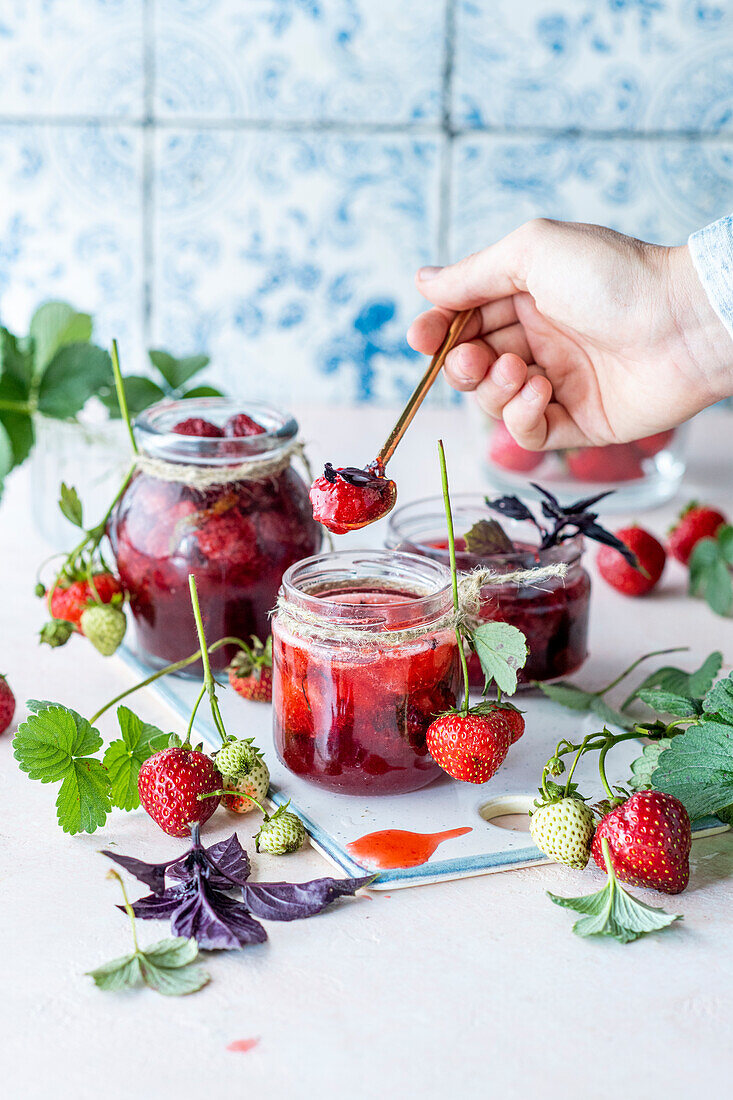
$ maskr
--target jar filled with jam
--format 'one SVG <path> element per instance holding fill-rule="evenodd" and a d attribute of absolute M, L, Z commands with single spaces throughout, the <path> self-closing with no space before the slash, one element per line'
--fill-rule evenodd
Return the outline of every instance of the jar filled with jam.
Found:
<path fill-rule="evenodd" d="M 535 584 L 494 583 L 482 589 L 478 621 L 503 621 L 516 626 L 526 636 L 529 653 L 525 667 L 518 674 L 519 685 L 563 677 L 576 670 L 586 659 L 591 581 L 582 563 L 584 540 L 582 534 L 576 534 L 551 547 L 540 549 L 537 528 L 528 522 L 502 517 L 499 527 L 480 494 L 454 494 L 452 499 L 456 544 L 457 568 L 463 572 L 486 567 L 499 574 L 557 564 L 565 565 L 565 575 L 545 578 Z M 444 565 L 449 563 L 448 537 L 442 497 L 431 497 L 398 508 L 391 517 L 386 541 L 390 548 L 425 556 Z M 470 655 L 469 674 L 471 687 L 484 689 L 484 677 L 477 656 Z"/>
<path fill-rule="evenodd" d="M 372 550 L 335 552 L 312 557 L 291 567 L 284 575 L 276 614 L 272 620 L 274 740 L 278 756 L 293 773 L 332 791 L 354 794 L 392 794 L 420 789 L 442 773 L 426 749 L 426 731 L 434 717 L 454 705 L 460 675 L 458 650 L 453 625 L 450 571 L 436 561 L 410 554 Z"/>
<path fill-rule="evenodd" d="M 195 653 L 198 643 L 190 601 L 188 574 L 195 576 L 208 642 L 227 636 L 264 639 L 269 633 L 269 618 L 285 570 L 296 561 L 319 550 L 322 532 L 312 516 L 306 485 L 290 464 L 298 449 L 296 420 L 267 405 L 235 402 L 221 397 L 163 402 L 147 410 L 134 423 L 140 453 L 136 469 L 110 520 L 109 534 L 121 580 L 129 595 L 140 657 L 156 668 Z M 211 655 L 214 671 L 224 668 L 234 651 L 224 647 Z"/>

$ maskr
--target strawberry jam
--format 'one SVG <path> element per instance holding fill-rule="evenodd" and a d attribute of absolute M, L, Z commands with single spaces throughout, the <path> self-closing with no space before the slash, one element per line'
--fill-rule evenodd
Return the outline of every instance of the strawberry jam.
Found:
<path fill-rule="evenodd" d="M 514 625 L 526 635 L 529 651 L 527 663 L 518 676 L 520 684 L 554 679 L 565 676 L 577 669 L 587 657 L 590 577 L 582 565 L 583 538 L 577 535 L 547 550 L 540 550 L 536 543 L 537 532 L 532 525 L 502 518 L 500 524 L 511 540 L 509 547 L 490 553 L 467 552 L 464 538 L 456 536 L 457 566 L 460 571 L 469 571 L 482 565 L 501 573 L 559 562 L 567 564 L 565 578 L 548 578 L 535 586 L 508 584 L 486 586 L 481 593 L 480 620 L 485 621 L 503 621 Z M 400 550 L 421 554 L 448 565 L 449 555 L 442 498 L 433 497 L 403 507 L 396 512 L 390 521 L 387 544 Z M 494 518 L 478 494 L 454 494 L 453 516 L 456 533 L 468 531 L 479 521 Z M 484 678 L 477 656 L 469 657 L 470 686 L 483 689 Z"/>
<path fill-rule="evenodd" d="M 425 733 L 434 716 L 455 704 L 459 675 L 459 657 L 451 621 L 450 575 L 441 565 L 416 556 L 378 551 L 328 553 L 296 564 L 284 575 L 277 614 L 273 620 L 273 695 L 275 747 L 282 761 L 293 773 L 330 790 L 352 794 L 391 794 L 420 789 L 442 773 L 427 751 Z"/>
<path fill-rule="evenodd" d="M 269 632 L 269 618 L 284 571 L 297 560 L 318 550 L 321 534 L 310 513 L 306 485 L 289 465 L 288 448 L 298 431 L 295 421 L 266 406 L 248 406 L 246 418 L 261 430 L 235 436 L 222 429 L 242 409 L 226 399 L 209 399 L 162 403 L 145 412 L 135 425 L 142 460 L 111 518 L 109 531 L 121 580 L 130 597 L 140 655 L 156 667 L 188 656 L 199 647 L 190 602 L 188 574 L 195 574 L 206 634 L 210 643 L 224 636 L 265 638 Z M 185 422 L 189 427 L 197 420 L 220 427 L 218 437 L 208 428 L 203 436 L 178 433 L 183 405 L 191 414 Z M 225 647 L 211 655 L 213 669 L 222 670 L 234 652 Z"/>
<path fill-rule="evenodd" d="M 314 517 L 334 534 L 344 534 L 352 530 L 357 530 L 386 516 L 394 506 L 397 494 L 396 483 L 383 476 L 383 467 L 376 464 L 365 469 L 348 467 L 335 469 L 330 463 L 326 463 L 323 476 L 315 480 L 309 493 Z"/>

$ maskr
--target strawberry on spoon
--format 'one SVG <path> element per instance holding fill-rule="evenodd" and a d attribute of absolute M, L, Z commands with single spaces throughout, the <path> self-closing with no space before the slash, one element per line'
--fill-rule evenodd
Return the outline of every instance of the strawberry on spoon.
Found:
<path fill-rule="evenodd" d="M 385 476 L 385 468 L 440 371 L 448 353 L 458 340 L 474 310 L 470 309 L 456 315 L 442 344 L 431 360 L 429 366 L 407 402 L 387 440 L 374 461 L 363 468 L 349 467 L 335 467 L 330 463 L 326 463 L 323 475 L 314 481 L 310 491 L 310 497 L 314 518 L 334 534 L 342 534 L 362 528 L 386 516 L 395 505 L 397 493 L 396 483 Z"/>

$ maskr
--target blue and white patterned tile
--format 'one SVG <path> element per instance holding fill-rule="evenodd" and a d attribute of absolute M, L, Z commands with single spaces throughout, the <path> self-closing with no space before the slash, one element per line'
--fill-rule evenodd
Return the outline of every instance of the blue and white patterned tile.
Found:
<path fill-rule="evenodd" d="M 43 115 L 100 116 L 122 118 L 140 118 L 143 113 L 143 0 L 3 0 L 0 10 L 0 114 L 11 116 Z"/>
<path fill-rule="evenodd" d="M 15 331 L 25 332 L 34 307 L 47 298 L 60 298 L 95 316 L 95 338 L 107 344 L 113 335 L 119 337 L 127 369 L 132 373 L 140 359 L 142 344 L 142 237 L 139 207 L 141 188 L 141 135 L 136 128 L 89 126 L 0 126 L 0 320 Z"/>
<path fill-rule="evenodd" d="M 546 127 L 597 130 L 731 132 L 733 128 L 733 5 L 707 0 L 545 0 L 458 0 L 453 93 L 453 118 L 458 126 Z"/>
<path fill-rule="evenodd" d="M 436 121 L 440 118 L 446 0 L 331 0 L 327 5 L 315 0 L 161 0 L 156 6 L 156 110 L 160 117 L 328 121 L 359 123 Z"/>
<path fill-rule="evenodd" d="M 402 136 L 358 138 L 330 135 L 270 134 L 209 130 L 158 133 L 157 228 L 153 326 L 155 340 L 187 352 L 205 346 L 212 354 L 214 375 L 232 391 L 275 401 L 393 401 L 409 392 L 422 369 L 421 360 L 404 343 L 405 329 L 421 305 L 412 280 L 417 267 L 436 258 L 439 149 L 436 141 Z"/>
<path fill-rule="evenodd" d="M 650 241 L 671 244 L 682 243 L 692 231 L 733 209 L 733 142 L 667 139 L 662 141 L 567 138 L 539 140 L 472 135 L 459 139 L 453 151 L 450 253 L 454 259 L 494 241 L 532 217 L 542 216 L 603 224 Z"/>

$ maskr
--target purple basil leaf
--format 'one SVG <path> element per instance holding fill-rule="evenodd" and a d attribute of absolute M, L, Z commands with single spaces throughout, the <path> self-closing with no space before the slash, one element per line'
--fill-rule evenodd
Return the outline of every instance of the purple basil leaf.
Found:
<path fill-rule="evenodd" d="M 213 845 L 205 850 L 205 859 L 211 870 L 208 879 L 210 885 L 218 889 L 225 890 L 244 885 L 250 874 L 250 863 L 246 852 L 242 847 L 235 832 L 229 838 Z"/>
<path fill-rule="evenodd" d="M 197 889 L 192 889 L 172 916 L 171 930 L 174 935 L 195 938 L 200 948 L 208 950 L 236 949 L 254 943 L 264 942 L 267 938 L 265 930 L 249 913 L 244 905 L 209 887 L 205 880 L 201 879 Z"/>
<path fill-rule="evenodd" d="M 138 900 L 131 905 L 135 915 L 141 919 L 164 919 L 173 916 L 188 897 L 195 893 L 194 887 L 189 885 L 177 885 L 169 888 L 162 894 L 150 894 Z M 124 906 L 117 906 L 120 910 L 124 911 Z"/>
<path fill-rule="evenodd" d="M 585 536 L 598 542 L 616 549 L 633 568 L 638 568 L 638 560 L 628 546 L 615 536 L 593 521 L 581 524 L 580 528 Z"/>
<path fill-rule="evenodd" d="M 485 498 L 487 506 L 491 509 L 512 519 L 519 520 L 525 520 L 531 522 L 536 526 L 537 522 L 531 510 L 516 496 L 505 496 L 492 500 Z"/>
<path fill-rule="evenodd" d="M 102 850 L 101 853 L 111 859 L 148 886 L 156 894 L 162 893 L 165 888 L 165 875 L 167 870 L 171 865 L 180 860 L 180 857 L 176 857 L 172 860 L 158 864 L 149 863 L 130 857 L 114 853 L 108 850 Z"/>
<path fill-rule="evenodd" d="M 586 512 L 594 505 L 603 499 L 613 494 L 616 490 L 607 490 L 589 497 L 579 500 L 568 506 L 566 510 L 567 515 L 574 514 L 578 514 Z"/>
<path fill-rule="evenodd" d="M 291 884 L 286 882 L 266 883 L 246 883 L 243 887 L 243 899 L 248 908 L 256 917 L 277 921 L 288 921 L 310 917 L 320 912 L 339 896 L 350 896 L 373 881 L 376 876 L 372 875 L 358 878 L 345 879 L 323 878 L 308 882 Z"/>

